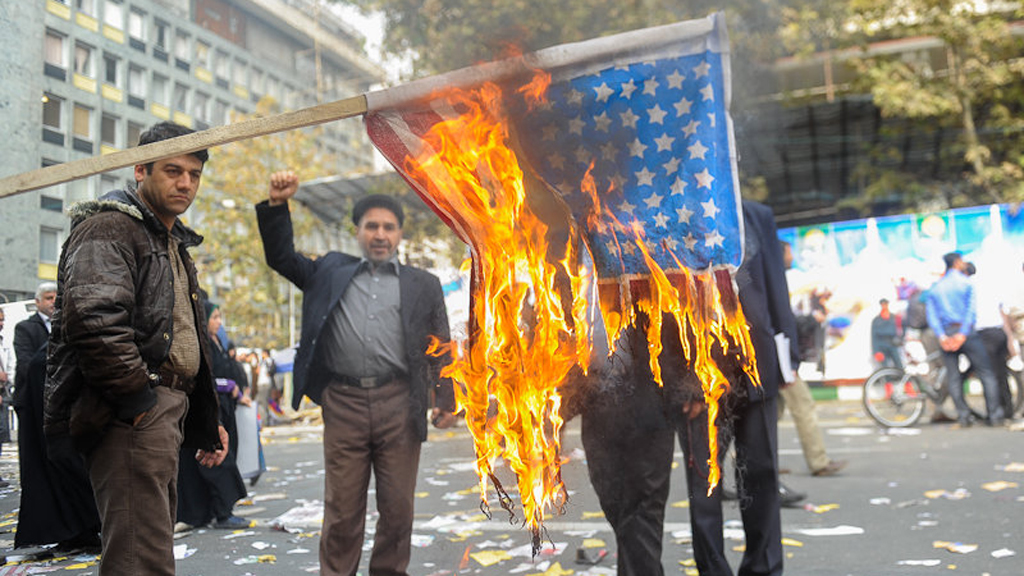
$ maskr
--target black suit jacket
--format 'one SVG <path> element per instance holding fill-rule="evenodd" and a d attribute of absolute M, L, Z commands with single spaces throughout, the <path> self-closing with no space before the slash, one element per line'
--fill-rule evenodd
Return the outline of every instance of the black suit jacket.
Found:
<path fill-rule="evenodd" d="M 287 204 L 272 207 L 266 200 L 255 206 L 267 264 L 303 291 L 302 322 L 300 341 L 293 368 L 293 407 L 298 408 L 302 396 L 306 395 L 319 404 L 329 376 L 320 359 L 323 352 L 317 349 L 329 314 L 339 301 L 352 278 L 360 261 L 358 257 L 338 252 L 330 252 L 314 260 L 295 252 L 290 214 Z M 402 326 L 404 331 L 406 363 L 409 369 L 410 394 L 421 439 L 426 439 L 426 420 L 423 416 L 429 404 L 430 392 L 436 392 L 435 405 L 447 411 L 454 411 L 454 397 L 450 380 L 440 378 L 439 373 L 445 362 L 442 358 L 426 355 L 431 335 L 446 343 L 450 338 L 447 316 L 440 283 L 436 276 L 417 268 L 402 265 L 399 275 Z"/>
<path fill-rule="evenodd" d="M 744 259 L 736 274 L 740 302 L 749 325 L 751 338 L 755 349 L 757 366 L 765 398 L 776 396 L 782 380 L 774 337 L 780 332 L 789 337 L 790 347 L 789 353 L 794 370 L 798 365 L 795 317 L 792 312 L 781 247 L 773 214 L 768 206 L 745 199 L 742 203 L 745 231 Z M 752 399 L 760 393 L 750 389 Z"/>
<path fill-rule="evenodd" d="M 33 357 L 48 340 L 49 334 L 44 321 L 37 312 L 30 317 L 18 323 L 15 327 L 13 343 L 16 358 L 15 389 L 13 397 L 13 406 L 18 407 L 25 405 L 25 396 L 22 391 L 27 389 L 29 366 Z"/>

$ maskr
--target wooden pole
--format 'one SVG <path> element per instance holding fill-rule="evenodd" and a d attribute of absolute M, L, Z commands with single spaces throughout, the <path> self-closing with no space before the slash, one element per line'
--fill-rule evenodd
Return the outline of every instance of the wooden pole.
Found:
<path fill-rule="evenodd" d="M 154 143 L 127 149 L 105 155 L 86 158 L 22 173 L 0 179 L 0 198 L 42 188 L 124 167 L 148 163 L 159 159 L 177 156 L 241 140 L 325 123 L 364 114 L 367 110 L 365 94 L 265 118 L 257 118 L 205 130 Z"/>

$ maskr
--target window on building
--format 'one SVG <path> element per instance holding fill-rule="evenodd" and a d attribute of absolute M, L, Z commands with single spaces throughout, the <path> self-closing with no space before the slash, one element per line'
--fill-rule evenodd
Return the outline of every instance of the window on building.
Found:
<path fill-rule="evenodd" d="M 279 81 L 276 77 L 268 76 L 266 94 L 272 97 L 280 103 L 281 98 L 280 85 Z"/>
<path fill-rule="evenodd" d="M 146 94 L 146 77 L 144 68 L 134 65 L 130 65 L 128 72 L 128 85 L 127 87 L 129 95 L 141 98 L 145 98 Z"/>
<path fill-rule="evenodd" d="M 73 123 L 72 130 L 75 137 L 85 140 L 92 140 L 92 109 L 80 104 L 75 104 L 73 112 Z"/>
<path fill-rule="evenodd" d="M 210 99 L 209 95 L 197 91 L 194 93 L 193 100 L 192 116 L 197 119 L 204 122 L 209 122 L 209 103 Z"/>
<path fill-rule="evenodd" d="M 43 191 L 40 195 L 40 209 L 61 213 L 63 211 L 63 198 L 55 196 L 62 191 L 58 188 L 51 188 Z"/>
<path fill-rule="evenodd" d="M 214 70 L 217 77 L 225 80 L 229 78 L 229 68 L 231 60 L 229 55 L 223 51 L 217 50 L 214 63 Z"/>
<path fill-rule="evenodd" d="M 47 29 L 44 42 L 44 58 L 46 63 L 63 69 L 67 67 L 66 63 L 65 40 L 65 36 Z"/>
<path fill-rule="evenodd" d="M 104 21 L 107 25 L 119 29 L 124 29 L 124 20 L 123 3 L 119 0 L 106 0 L 104 8 Z"/>
<path fill-rule="evenodd" d="M 82 178 L 68 182 L 67 193 L 67 201 L 69 205 L 79 201 L 94 199 L 93 191 L 95 186 L 95 180 L 92 178 Z"/>
<path fill-rule="evenodd" d="M 214 125 L 223 125 L 228 123 L 228 111 L 229 105 L 225 102 L 220 100 L 216 100 L 213 105 L 213 109 L 211 117 L 211 123 Z"/>
<path fill-rule="evenodd" d="M 143 125 L 132 121 L 128 121 L 126 129 L 126 146 L 136 146 L 144 129 Z"/>
<path fill-rule="evenodd" d="M 154 20 L 154 43 L 156 46 L 165 50 L 169 47 L 169 24 L 158 20 Z"/>
<path fill-rule="evenodd" d="M 164 106 L 168 106 L 170 102 L 169 97 L 169 87 L 170 83 L 168 78 L 159 74 L 154 74 L 152 80 L 152 97 L 153 101 Z"/>
<path fill-rule="evenodd" d="M 120 63 L 118 58 L 111 54 L 104 54 L 103 58 L 104 64 L 104 82 L 113 86 L 119 86 L 119 69 Z"/>
<path fill-rule="evenodd" d="M 146 40 L 145 27 L 145 13 L 133 8 L 129 13 L 128 20 L 128 32 L 130 37 L 142 41 Z"/>
<path fill-rule="evenodd" d="M 64 101 L 62 98 L 49 94 L 45 94 L 42 99 L 43 105 L 43 126 L 59 131 L 63 130 L 62 115 Z"/>
<path fill-rule="evenodd" d="M 101 118 L 101 143 L 108 146 L 117 147 L 117 139 L 119 120 L 117 117 L 107 114 L 103 114 Z"/>
<path fill-rule="evenodd" d="M 189 37 L 187 33 L 181 31 L 177 31 L 175 38 L 174 55 L 175 53 L 175 57 L 184 61 L 188 61 L 190 56 Z"/>
<path fill-rule="evenodd" d="M 173 89 L 172 107 L 176 110 L 183 112 L 187 112 L 188 87 L 184 85 L 176 83 Z"/>
<path fill-rule="evenodd" d="M 113 190 L 121 187 L 118 182 L 118 178 L 112 175 L 108 174 L 104 174 L 100 176 L 100 190 L 105 191 Z"/>
<path fill-rule="evenodd" d="M 87 45 L 80 43 L 76 43 L 75 50 L 75 65 L 74 72 L 83 76 L 94 78 L 93 48 Z"/>
<path fill-rule="evenodd" d="M 259 95 L 265 94 L 265 76 L 263 71 L 255 68 L 252 69 L 251 76 L 251 80 L 250 87 L 252 91 Z"/>
<path fill-rule="evenodd" d="M 62 230 L 56 228 L 42 227 L 40 229 L 39 256 L 39 261 L 43 263 L 57 264 L 58 260 L 61 241 Z"/>
<path fill-rule="evenodd" d="M 210 48 L 209 44 L 198 39 L 195 44 L 195 59 L 194 63 L 198 66 L 209 68 Z"/>
<path fill-rule="evenodd" d="M 95 0 L 75 0 L 75 6 L 78 11 L 86 14 L 91 16 L 95 16 Z"/>
<path fill-rule="evenodd" d="M 245 86 L 247 78 L 247 67 L 245 62 L 236 59 L 233 64 L 232 75 L 232 80 L 236 85 Z"/>

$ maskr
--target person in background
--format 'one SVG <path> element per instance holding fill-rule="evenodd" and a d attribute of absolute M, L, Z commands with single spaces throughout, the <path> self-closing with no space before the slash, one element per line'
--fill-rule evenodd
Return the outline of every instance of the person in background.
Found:
<path fill-rule="evenodd" d="M 228 434 L 228 451 L 222 462 L 214 467 L 203 467 L 183 453 L 179 459 L 177 517 L 175 531 L 180 532 L 213 522 L 213 527 L 219 529 L 239 529 L 249 527 L 249 521 L 233 514 L 233 505 L 248 494 L 236 464 L 238 449 L 238 438 L 235 417 L 235 404 L 250 402 L 240 383 L 240 369 L 221 344 L 218 333 L 222 325 L 222 318 L 219 306 L 204 299 L 207 333 L 210 343 L 212 370 L 216 383 L 219 402 L 219 422 Z"/>
<path fill-rule="evenodd" d="M 17 526 L 14 536 L 15 548 L 56 544 L 55 551 L 69 554 L 78 551 L 98 554 L 101 548 L 100 533 L 101 524 L 84 458 L 78 453 L 57 454 L 51 455 L 47 447 L 43 426 L 44 391 L 46 376 L 46 359 L 48 346 L 44 343 L 27 364 L 26 376 L 22 385 L 22 403 L 17 410 L 19 424 L 18 435 L 20 486 L 21 490 Z"/>
<path fill-rule="evenodd" d="M 695 562 L 701 575 L 731 575 L 723 538 L 723 487 L 721 483 L 708 495 L 708 430 L 706 409 L 695 374 L 686 366 L 674 319 L 666 315 L 662 333 L 663 351 L 659 359 L 664 385 L 659 387 L 652 377 L 644 325 L 647 316 L 640 310 L 637 325 L 622 332 L 613 352 L 596 373 L 596 383 L 583 403 L 581 435 L 587 457 L 589 477 L 616 538 L 619 576 L 662 576 L 665 572 L 661 560 L 665 513 L 677 433 L 684 454 Z M 743 200 L 745 235 L 744 259 L 736 275 L 739 299 L 748 322 L 762 387 L 755 387 L 745 374 L 721 401 L 719 446 L 722 459 L 730 442 L 735 442 L 741 515 L 746 539 L 739 575 L 782 575 L 783 563 L 780 498 L 777 469 L 777 393 L 783 380 L 774 334 L 786 334 L 791 348 L 781 351 L 797 364 L 796 329 L 773 215 L 767 206 Z"/>
<path fill-rule="evenodd" d="M 0 411 L 7 412 L 10 408 L 10 401 L 12 397 L 12 392 L 14 384 L 15 357 L 12 350 L 3 339 L 2 331 L 5 321 L 5 315 L 2 309 L 0 309 Z M 6 488 L 10 484 L 0 476 L 0 488 Z M 6 414 L 0 417 L 1 420 L 7 415 Z M 0 452 L 2 452 L 2 445 L 0 445 Z"/>
<path fill-rule="evenodd" d="M 999 392 L 1000 401 L 1005 417 L 1013 419 L 1014 413 L 1014 403 L 1008 380 L 1009 374 L 1007 363 L 1013 351 L 1012 340 L 1012 330 L 1009 319 L 1004 312 L 1004 306 L 1008 309 L 1006 292 L 1008 287 L 995 278 L 990 278 L 992 270 L 984 270 L 979 276 L 976 266 L 969 261 L 965 266 L 965 272 L 972 281 L 975 292 L 976 310 L 975 329 L 989 356 L 992 368 Z"/>
<path fill-rule="evenodd" d="M 902 369 L 903 365 L 900 355 L 900 348 L 902 341 L 902 332 L 897 317 L 890 312 L 888 299 L 882 298 L 879 302 L 880 310 L 878 315 L 872 320 L 871 329 L 871 340 L 872 352 L 874 360 L 883 366 L 891 366 Z"/>
<path fill-rule="evenodd" d="M 929 327 L 938 337 L 947 371 L 947 384 L 957 412 L 958 423 L 963 428 L 972 426 L 974 419 L 964 397 L 963 381 L 959 366 L 960 353 L 967 356 L 977 377 L 981 380 L 988 410 L 987 423 L 993 427 L 1004 424 L 1005 416 L 1000 399 L 998 385 L 992 368 L 990 356 L 976 330 L 976 305 L 974 288 L 965 272 L 967 265 L 959 252 L 951 252 L 943 256 L 946 272 L 926 293 L 926 302 Z"/>
<path fill-rule="evenodd" d="M 84 455 L 102 525 L 99 576 L 174 575 L 173 534 L 176 510 L 178 457 L 181 446 L 189 447 L 186 455 L 212 467 L 226 456 L 227 433 L 218 423 L 218 411 L 195 266 L 188 251 L 203 239 L 178 219 L 195 200 L 208 152 L 202 150 L 134 166 L 135 187 L 111 191 L 94 200 L 76 204 L 71 210 L 71 229 L 58 263 L 58 289 L 53 316 L 44 400 L 44 427 L 51 459 L 66 457 L 74 449 Z M 160 122 L 141 134 L 139 146 L 190 134 L 192 130 L 170 122 Z"/>
<path fill-rule="evenodd" d="M 10 402 L 17 409 L 25 406 L 27 402 L 25 396 L 27 392 L 28 370 L 31 360 L 36 353 L 48 340 L 51 328 L 51 318 L 53 314 L 57 289 L 57 283 L 47 281 L 39 284 L 35 292 L 36 313 L 16 325 L 13 341 L 17 365 L 14 383 L 14 393 L 5 399 L 5 403 Z M 8 419 L 8 410 L 0 410 L 0 441 L 10 442 L 10 429 Z M 0 482 L 7 483 L 0 478 Z M 40 421 L 43 416 L 39 414 Z"/>
<path fill-rule="evenodd" d="M 426 353 L 432 339 L 448 342 L 449 328 L 440 280 L 428 272 L 399 263 L 397 256 L 404 218 L 401 204 L 389 196 L 373 195 L 357 200 L 351 213 L 361 257 L 332 251 L 315 260 L 295 251 L 288 201 L 298 192 L 299 178 L 293 171 L 281 171 L 270 175 L 268 199 L 255 206 L 267 264 L 303 291 L 302 334 L 294 365 L 294 409 L 306 395 L 322 406 L 324 419 L 325 503 L 320 545 L 320 568 L 323 575 L 353 576 L 357 571 L 363 544 L 370 471 L 376 479 L 377 509 L 380 514 L 369 563 L 369 574 L 405 576 L 410 559 L 415 487 L 421 444 L 427 437 L 426 413 L 430 406 L 433 425 L 444 428 L 454 424 L 454 393 L 450 379 L 439 378 L 445 359 Z"/>

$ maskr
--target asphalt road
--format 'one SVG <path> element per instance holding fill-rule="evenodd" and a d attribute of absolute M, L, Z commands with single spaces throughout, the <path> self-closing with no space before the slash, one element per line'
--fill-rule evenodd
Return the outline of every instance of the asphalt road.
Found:
<path fill-rule="evenodd" d="M 947 573 L 1001 576 L 1021 576 L 1024 565 L 1024 432 L 978 427 L 962 430 L 947 424 L 923 424 L 899 434 L 883 433 L 868 420 L 857 402 L 819 401 L 819 413 L 830 457 L 849 460 L 849 465 L 838 477 L 814 478 L 807 471 L 790 417 L 780 423 L 780 465 L 792 471 L 782 477 L 787 486 L 808 494 L 804 507 L 783 509 L 786 574 L 862 576 Z M 589 485 L 577 420 L 568 424 L 563 453 L 569 458 L 562 471 L 571 496 L 565 515 L 548 520 L 544 549 L 536 559 L 530 557 L 530 534 L 497 509 L 489 521 L 479 511 L 470 437 L 465 430 L 433 431 L 421 457 L 411 576 L 438 576 L 451 574 L 614 575 L 615 542 Z M 236 532 L 200 528 L 179 536 L 178 575 L 300 574 L 317 572 L 318 527 L 323 476 L 321 430 L 314 426 L 282 426 L 265 430 L 265 454 L 271 468 L 250 491 L 250 501 L 235 507 L 238 514 L 254 521 L 254 527 Z M 0 492 L 1 548 L 7 549 L 8 563 L 0 569 L 0 576 L 56 571 L 62 574 L 97 574 L 96 556 L 59 557 L 15 564 L 19 551 L 11 551 L 19 494 L 16 484 Z M 677 466 L 667 511 L 664 562 L 666 574 L 694 574 L 684 479 Z M 738 564 L 743 544 L 736 502 L 726 504 L 728 544 L 734 569 Z M 0 462 L 0 475 L 16 479 L 16 446 L 7 444 Z M 607 554 L 594 567 L 576 563 L 580 548 L 591 559 Z M 371 531 L 376 517 L 372 511 L 367 525 Z M 367 551 L 360 574 L 366 576 Z"/>

